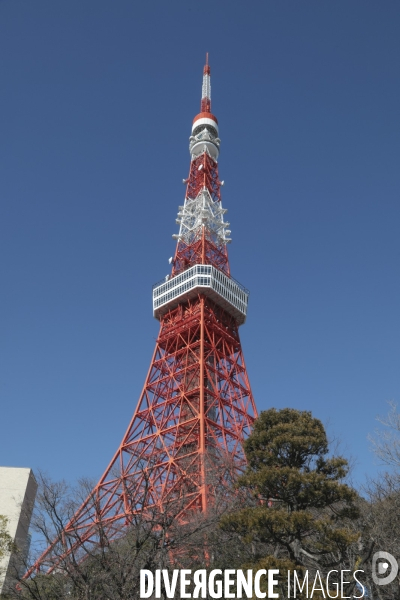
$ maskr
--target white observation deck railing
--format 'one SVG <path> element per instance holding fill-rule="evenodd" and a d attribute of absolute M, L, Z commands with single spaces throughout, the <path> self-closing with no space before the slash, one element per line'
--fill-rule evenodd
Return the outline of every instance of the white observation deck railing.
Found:
<path fill-rule="evenodd" d="M 197 264 L 171 278 L 158 283 L 153 286 L 153 316 L 160 320 L 162 316 L 182 302 L 196 296 L 199 292 L 210 298 L 234 317 L 240 326 L 246 319 L 249 291 L 233 279 L 211 265 Z"/>

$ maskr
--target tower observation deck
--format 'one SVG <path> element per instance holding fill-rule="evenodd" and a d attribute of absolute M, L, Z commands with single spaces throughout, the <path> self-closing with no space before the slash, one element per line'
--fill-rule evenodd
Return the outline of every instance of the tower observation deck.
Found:
<path fill-rule="evenodd" d="M 249 292 L 240 284 L 212 265 L 196 264 L 172 278 L 155 285 L 153 289 L 153 315 L 161 321 L 162 316 L 186 300 L 193 299 L 200 293 L 208 297 L 234 317 L 239 325 L 243 324 L 246 317 Z"/>
<path fill-rule="evenodd" d="M 227 247 L 231 241 L 229 224 L 225 219 L 227 210 L 222 207 L 221 190 L 224 182 L 219 180 L 218 161 L 221 143 L 217 119 L 211 111 L 210 67 L 207 60 L 204 67 L 200 112 L 194 118 L 189 140 L 190 166 L 184 202 L 179 208 L 176 222 L 180 229 L 173 236 L 177 241 L 175 253 L 171 260 L 171 274 L 153 287 L 153 315 L 161 324 L 148 374 L 131 421 L 115 454 L 100 480 L 68 524 L 62 534 L 43 554 L 27 575 L 43 570 L 50 572 L 59 568 L 72 552 L 84 544 L 99 542 L 99 531 L 109 539 L 120 537 L 132 521 L 132 515 L 179 505 L 179 513 L 183 519 L 192 511 L 207 511 L 213 500 L 215 487 L 231 482 L 232 472 L 239 474 L 246 465 L 243 444 L 257 415 L 241 347 L 239 328 L 246 320 L 249 292 L 231 276 Z"/>

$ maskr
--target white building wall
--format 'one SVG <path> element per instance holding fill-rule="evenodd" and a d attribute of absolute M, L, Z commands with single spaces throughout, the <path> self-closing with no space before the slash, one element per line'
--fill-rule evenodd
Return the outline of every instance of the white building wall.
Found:
<path fill-rule="evenodd" d="M 9 555 L 0 560 L 0 593 L 6 591 L 7 586 L 14 585 L 14 578 L 15 570 L 23 568 L 24 561 L 28 547 L 28 533 L 31 516 L 37 490 L 37 484 L 31 469 L 27 468 L 0 467 L 0 515 L 5 516 L 8 520 L 8 532 L 15 542 L 20 551 L 17 555 Z"/>

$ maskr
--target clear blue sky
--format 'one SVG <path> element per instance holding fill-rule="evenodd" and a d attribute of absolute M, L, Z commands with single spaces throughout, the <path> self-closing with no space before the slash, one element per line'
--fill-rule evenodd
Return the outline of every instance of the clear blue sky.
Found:
<path fill-rule="evenodd" d="M 169 272 L 168 258 L 173 254 L 176 212 L 184 197 L 182 181 L 189 169 L 188 139 L 193 116 L 198 112 L 205 51 L 211 55 L 213 111 L 219 119 L 221 140 L 220 175 L 224 179 L 223 200 L 233 232 L 230 253 L 232 275 L 250 289 L 249 317 L 240 334 L 258 409 L 290 407 L 310 410 L 326 424 L 332 438 L 341 440 L 342 451 L 356 459 L 355 480 L 362 482 L 367 471 L 375 468 L 366 435 L 375 429 L 375 415 L 386 412 L 386 400 L 400 400 L 400 284 L 399 111 L 400 3 L 396 1 L 223 1 L 206 4 L 192 1 L 74 0 L 0 0 L 0 282 L 1 288 L 0 465 L 42 467 L 55 477 L 100 476 L 116 449 L 132 415 L 147 372 L 158 330 L 151 308 L 151 285 Z"/>

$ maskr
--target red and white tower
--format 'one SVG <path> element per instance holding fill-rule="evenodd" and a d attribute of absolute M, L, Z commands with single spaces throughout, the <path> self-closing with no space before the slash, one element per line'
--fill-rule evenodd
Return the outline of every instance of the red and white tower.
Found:
<path fill-rule="evenodd" d="M 205 511 L 211 496 L 206 470 L 211 466 L 215 472 L 228 456 L 238 471 L 244 467 L 245 459 L 242 444 L 250 432 L 256 411 L 242 352 L 238 329 L 246 320 L 248 291 L 231 277 L 227 249 L 231 233 L 225 220 L 226 209 L 222 208 L 218 163 L 220 144 L 217 118 L 211 113 L 210 68 L 207 61 L 204 70 L 200 113 L 194 118 L 189 146 L 191 161 L 184 202 L 178 213 L 179 232 L 173 236 L 177 243 L 171 274 L 153 287 L 153 314 L 160 322 L 160 329 L 149 371 L 133 417 L 117 451 L 96 487 L 65 529 L 65 535 L 79 533 L 79 543 L 96 540 L 98 521 L 109 536 L 118 535 L 131 514 L 143 506 L 160 506 L 184 498 L 184 511 L 194 510 Z M 52 570 L 55 565 L 50 546 L 32 569 Z"/>

